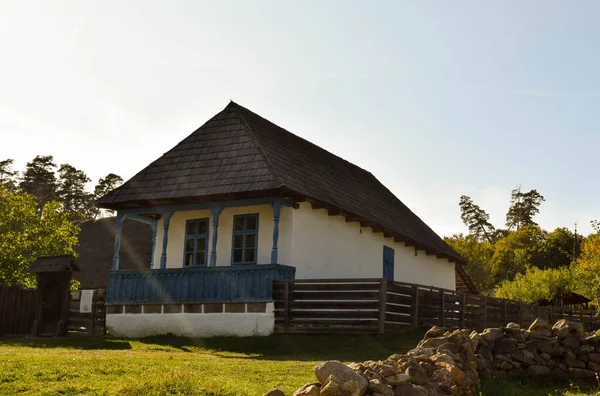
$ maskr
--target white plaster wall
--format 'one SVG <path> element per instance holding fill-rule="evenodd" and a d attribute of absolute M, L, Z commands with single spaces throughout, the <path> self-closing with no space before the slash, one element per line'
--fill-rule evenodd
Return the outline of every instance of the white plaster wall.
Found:
<path fill-rule="evenodd" d="M 427 256 L 424 251 L 418 251 L 416 257 L 414 248 L 406 246 L 402 243 L 397 243 L 391 238 L 384 238 L 382 233 L 373 233 L 371 228 L 361 228 L 358 222 L 347 223 L 343 216 L 329 216 L 326 210 L 322 209 L 313 210 L 309 203 L 301 203 L 298 209 L 294 209 L 292 215 L 292 245 L 290 261 L 296 268 L 296 279 L 325 278 L 347 278 L 370 277 L 379 278 L 383 276 L 383 245 L 394 248 L 394 278 L 398 281 L 441 287 L 454 290 L 455 286 L 454 264 L 445 259 L 439 259 L 434 256 Z"/>
<path fill-rule="evenodd" d="M 258 205 L 226 208 L 220 213 L 219 220 L 217 247 L 217 260 L 216 265 L 221 266 L 231 265 L 233 221 L 234 215 L 259 213 L 257 264 L 270 264 L 273 236 L 273 209 L 271 205 Z M 176 211 L 170 221 L 167 249 L 167 268 L 181 268 L 183 264 L 183 259 L 185 235 L 185 225 L 187 220 L 205 218 L 209 218 L 209 230 L 207 263 L 210 259 L 210 251 L 212 247 L 213 227 L 213 220 L 210 210 Z M 280 214 L 279 258 L 278 262 L 284 264 L 289 257 L 291 233 L 284 225 L 289 224 L 290 208 L 283 207 Z M 158 223 L 155 262 L 155 268 L 159 268 L 163 237 L 163 219 L 159 219 Z"/>
<path fill-rule="evenodd" d="M 268 302 L 266 313 L 216 313 L 194 314 L 189 313 L 173 314 L 106 314 L 106 325 L 112 335 L 119 337 L 136 338 L 172 333 L 179 336 L 196 337 L 227 336 L 252 336 L 256 335 L 265 336 L 273 333 L 274 323 L 273 304 Z"/>

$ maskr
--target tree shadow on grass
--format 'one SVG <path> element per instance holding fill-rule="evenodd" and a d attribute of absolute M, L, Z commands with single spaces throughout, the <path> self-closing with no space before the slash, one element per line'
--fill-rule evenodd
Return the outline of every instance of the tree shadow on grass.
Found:
<path fill-rule="evenodd" d="M 110 337 L 72 336 L 66 337 L 36 337 L 14 338 L 0 338 L 0 347 L 20 347 L 43 348 L 59 348 L 85 350 L 128 350 L 132 349 L 130 342 L 126 340 L 115 339 Z"/>
<path fill-rule="evenodd" d="M 228 337 L 194 338 L 179 337 L 171 335 L 142 338 L 135 341 L 146 344 L 168 346 L 186 352 L 196 352 L 209 353 L 228 358 L 249 358 L 254 359 L 315 361 L 333 359 L 345 361 L 362 361 L 366 359 L 384 359 L 394 353 L 403 353 L 415 347 L 424 334 L 424 330 L 413 330 L 403 332 L 391 333 L 380 336 L 376 335 L 334 334 L 276 334 L 264 337 Z"/>

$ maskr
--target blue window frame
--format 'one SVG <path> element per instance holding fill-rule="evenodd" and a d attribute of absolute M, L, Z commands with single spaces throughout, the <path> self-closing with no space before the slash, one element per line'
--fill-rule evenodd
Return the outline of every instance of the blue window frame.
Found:
<path fill-rule="evenodd" d="M 256 264 L 257 258 L 257 251 L 258 245 L 257 241 L 258 233 L 258 224 L 259 218 L 258 214 L 246 214 L 244 215 L 234 215 L 233 221 L 232 259 L 231 260 L 232 264 Z"/>
<path fill-rule="evenodd" d="M 184 255 L 183 267 L 196 266 L 204 266 L 207 264 L 208 242 L 209 220 L 206 218 L 202 219 L 186 220 Z"/>

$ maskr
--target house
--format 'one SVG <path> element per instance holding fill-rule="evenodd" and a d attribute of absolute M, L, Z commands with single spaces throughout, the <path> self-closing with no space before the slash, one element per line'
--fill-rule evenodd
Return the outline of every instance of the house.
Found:
<path fill-rule="evenodd" d="M 269 334 L 273 329 L 272 284 L 274 280 L 328 278 L 385 278 L 455 290 L 458 278 L 463 287 L 473 287 L 462 267 L 464 260 L 369 172 L 289 132 L 232 101 L 220 112 L 182 141 L 121 186 L 99 200 L 99 206 L 117 211 L 114 251 L 107 293 L 107 324 L 116 335 L 137 336 L 169 332 L 183 335 L 247 334 Z M 151 270 L 120 270 L 121 229 L 125 219 L 147 223 L 152 230 Z"/>

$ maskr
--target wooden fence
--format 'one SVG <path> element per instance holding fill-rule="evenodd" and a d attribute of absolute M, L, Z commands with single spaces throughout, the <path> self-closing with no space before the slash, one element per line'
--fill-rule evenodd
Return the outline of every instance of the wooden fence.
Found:
<path fill-rule="evenodd" d="M 38 304 L 38 290 L 24 289 L 18 286 L 6 286 L 0 285 L 0 336 L 12 336 L 29 334 L 31 331 L 31 327 L 36 315 Z"/>
<path fill-rule="evenodd" d="M 105 322 L 106 314 L 106 289 L 95 289 L 92 301 L 92 308 L 90 313 L 80 313 L 80 299 L 81 295 L 80 291 L 73 292 L 71 297 L 68 324 L 68 331 L 69 335 L 98 335 L 103 336 L 106 332 L 106 326 Z"/>
<path fill-rule="evenodd" d="M 286 280 L 274 281 L 275 331 L 288 333 L 361 332 L 384 334 L 385 330 L 438 325 L 448 328 L 466 328 L 482 330 L 487 327 L 501 327 L 512 321 L 526 327 L 537 317 L 545 319 L 552 323 L 562 318 L 583 323 L 586 330 L 597 329 L 600 325 L 600 321 L 594 310 L 581 308 L 543 307 L 494 298 L 457 292 L 445 289 L 374 278 L 367 279 L 342 279 Z"/>

